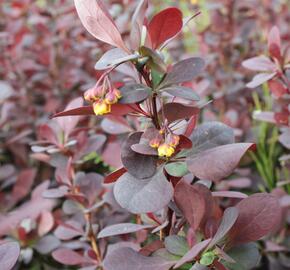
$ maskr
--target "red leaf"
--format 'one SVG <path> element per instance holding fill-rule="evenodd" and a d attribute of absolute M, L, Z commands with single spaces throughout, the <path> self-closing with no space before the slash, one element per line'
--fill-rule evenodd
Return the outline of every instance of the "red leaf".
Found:
<path fill-rule="evenodd" d="M 182 14 L 180 10 L 176 8 L 172 7 L 164 10 L 155 15 L 150 22 L 148 26 L 148 32 L 150 36 L 152 44 L 152 48 L 155 49 L 162 45 L 165 41 L 174 36 L 180 31 L 183 25 L 182 18 Z"/>
<path fill-rule="evenodd" d="M 279 98 L 286 94 L 288 93 L 286 92 L 288 92 L 286 87 L 280 82 L 276 80 L 270 80 L 268 83 L 270 90 L 276 98 Z"/>
<path fill-rule="evenodd" d="M 57 113 L 53 115 L 53 118 L 58 117 L 67 116 L 71 116 L 76 115 L 74 116 L 83 115 L 95 115 L 94 110 L 93 112 L 93 107 L 89 105 L 90 106 L 84 106 L 72 109 Z M 124 104 L 113 104 L 111 108 L 111 112 L 110 114 L 114 115 L 118 115 L 118 116 L 127 114 L 136 110 L 136 108 L 137 108 L 135 104 L 128 105 Z"/>
<path fill-rule="evenodd" d="M 49 232 L 53 227 L 54 223 L 54 218 L 51 212 L 49 211 L 43 211 L 40 216 L 40 219 L 38 223 L 38 234 L 39 236 L 43 236 Z"/>
<path fill-rule="evenodd" d="M 199 191 L 192 186 L 188 184 L 184 181 L 179 181 L 179 182 L 176 186 L 174 192 L 174 199 L 178 207 L 182 212 L 189 223 L 194 230 L 196 230 L 199 226 L 204 216 L 206 207 L 204 198 L 203 197 L 199 192 Z"/>
<path fill-rule="evenodd" d="M 193 115 L 189 120 L 187 125 L 186 130 L 184 134 L 186 136 L 190 136 L 195 128 L 197 124 L 198 120 L 198 119 L 197 115 Z"/>
<path fill-rule="evenodd" d="M 209 149 L 197 154 L 192 157 L 189 157 L 187 162 L 189 171 L 190 171 L 196 176 L 201 179 L 208 179 L 212 181 L 217 181 L 222 179 L 230 175 L 237 166 L 240 161 L 241 157 L 254 145 L 251 143 L 238 143 L 234 144 L 229 144 L 216 147 Z"/>
<path fill-rule="evenodd" d="M 83 115 L 94 115 L 93 107 L 91 106 L 83 106 L 81 107 L 72 109 L 57 113 L 53 115 L 53 118 L 58 117 L 64 116 Z"/>
<path fill-rule="evenodd" d="M 281 58 L 281 44 L 280 33 L 278 27 L 274 26 L 270 31 L 268 37 L 268 49 L 271 56 L 278 59 L 279 61 Z"/>
<path fill-rule="evenodd" d="M 281 125 L 288 125 L 289 121 L 289 113 L 287 112 L 277 112 L 279 113 L 274 113 L 274 118 L 276 122 L 277 123 Z"/>
<path fill-rule="evenodd" d="M 40 138 L 41 138 L 46 140 L 53 144 L 57 145 L 58 143 L 57 137 L 56 136 L 53 130 L 49 125 L 45 124 L 39 126 L 39 133 L 38 131 Z"/>
<path fill-rule="evenodd" d="M 110 15 L 106 8 L 101 0 L 75 0 L 74 3 L 80 19 L 83 25 L 89 33 L 93 35 L 95 38 L 112 45 L 120 48 L 128 52 L 128 50 L 122 39 L 121 35 Z"/>
<path fill-rule="evenodd" d="M 28 169 L 21 171 L 21 172 L 18 177 L 17 181 L 13 188 L 12 195 L 13 199 L 15 203 L 17 202 L 27 195 L 30 191 L 34 181 L 36 174 L 36 170 L 34 169 Z"/>
<path fill-rule="evenodd" d="M 67 140 L 70 134 L 74 129 L 78 123 L 79 119 L 79 117 L 67 117 L 63 118 L 60 118 L 56 119 L 57 122 L 64 132 L 65 140 Z M 70 103 L 66 106 L 65 111 L 68 110 L 72 109 L 77 108 L 83 105 L 83 99 L 80 97 L 78 97 L 69 102 Z"/>
<path fill-rule="evenodd" d="M 52 257 L 57 261 L 63 264 L 68 265 L 78 265 L 82 264 L 85 260 L 85 258 L 78 253 L 72 250 L 64 248 L 60 248 L 52 252 Z"/>
<path fill-rule="evenodd" d="M 112 183 L 114 182 L 122 175 L 127 171 L 124 167 L 121 168 L 111 173 L 105 177 L 104 182 L 106 184 Z"/>
<path fill-rule="evenodd" d="M 178 145 L 177 146 L 177 150 L 182 149 L 191 149 L 193 144 L 192 143 L 192 142 L 187 136 L 183 135 L 179 135 L 180 140 Z"/>
<path fill-rule="evenodd" d="M 239 216 L 235 224 L 231 230 L 229 236 L 229 242 L 232 244 L 238 244 L 250 242 L 258 240 L 272 231 L 279 222 L 281 215 L 281 209 L 279 205 L 279 202 L 273 195 L 265 193 L 251 195 L 236 205 L 239 211 Z"/>
<path fill-rule="evenodd" d="M 167 103 L 166 105 L 165 103 L 163 110 L 164 110 L 164 114 L 167 119 L 169 122 L 170 123 L 180 119 L 189 118 L 193 116 L 193 115 L 197 115 L 199 112 L 199 108 L 181 104 L 182 103 Z"/>
<path fill-rule="evenodd" d="M 148 6 L 148 0 L 141 0 L 136 8 L 134 13 L 132 17 L 132 24 L 130 35 L 130 39 L 131 49 L 136 50 L 139 48 L 141 40 L 142 30 L 144 20 Z"/>
<path fill-rule="evenodd" d="M 156 240 L 146 245 L 142 248 L 141 248 L 139 252 L 141 255 L 148 256 L 154 252 L 155 251 L 159 249 L 164 247 L 164 243 L 163 242 L 159 240 Z"/>

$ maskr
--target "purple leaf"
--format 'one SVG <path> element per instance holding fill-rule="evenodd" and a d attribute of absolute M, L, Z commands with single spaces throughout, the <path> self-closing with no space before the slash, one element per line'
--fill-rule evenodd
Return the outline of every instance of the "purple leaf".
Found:
<path fill-rule="evenodd" d="M 43 197 L 46 198 L 50 199 L 53 198 L 60 198 L 64 196 L 68 193 L 68 187 L 66 186 L 61 186 L 57 188 L 49 189 L 45 190 L 42 194 Z"/>
<path fill-rule="evenodd" d="M 234 198 L 238 198 L 243 199 L 248 197 L 249 196 L 241 192 L 231 191 L 216 191 L 211 194 L 215 197 L 221 197 Z"/>
<path fill-rule="evenodd" d="M 108 226 L 101 230 L 98 235 L 98 238 L 102 238 L 106 237 L 111 236 L 126 234 L 136 232 L 145 229 L 151 228 L 154 226 L 152 225 L 145 225 L 129 223 L 119 223 L 121 224 L 116 224 Z"/>
<path fill-rule="evenodd" d="M 13 268 L 13 267 L 16 263 L 20 254 L 20 247 L 18 243 L 16 242 L 4 242 L 0 243 L 0 261 L 1 269 L 5 270 L 9 270 Z"/>
<path fill-rule="evenodd" d="M 280 32 L 277 26 L 274 26 L 270 31 L 268 37 L 268 49 L 271 56 L 279 60 L 281 59 L 281 43 Z"/>
<path fill-rule="evenodd" d="M 153 156 L 144 155 L 134 152 L 131 148 L 132 145 L 139 143 L 140 139 L 142 135 L 142 132 L 136 132 L 132 134 L 131 134 L 123 144 L 122 146 L 121 155 L 121 159 L 124 166 L 128 171 L 131 175 L 137 178 L 147 178 L 151 176 L 155 173 L 157 165 L 157 158 Z"/>
<path fill-rule="evenodd" d="M 114 195 L 118 203 L 124 208 L 133 213 L 143 213 L 154 212 L 160 210 L 168 204 L 171 199 L 173 195 L 173 189 L 172 184 L 168 182 L 161 169 L 156 173 L 156 174 L 149 178 L 141 179 L 137 179 L 133 176 L 128 173 L 123 174 L 118 180 L 114 187 Z"/>
<path fill-rule="evenodd" d="M 208 249 L 212 248 L 222 240 L 233 226 L 235 223 L 237 219 L 239 214 L 239 210 L 237 208 L 233 207 L 230 207 L 225 210 L 220 224 L 216 233 L 212 239 L 208 247 Z"/>
<path fill-rule="evenodd" d="M 129 270 L 133 269 L 144 270 L 169 270 L 175 262 L 168 261 L 158 256 L 150 257 L 143 256 L 130 248 L 124 247 L 123 248 L 119 248 L 109 253 L 106 257 L 103 263 L 106 270 Z"/>
<path fill-rule="evenodd" d="M 165 86 L 169 86 L 169 85 L 192 81 L 195 78 L 200 75 L 203 70 L 205 66 L 205 63 L 203 59 L 197 57 L 193 57 L 181 61 L 177 63 L 172 67 L 171 71 L 168 72 L 162 83 L 160 87 L 164 88 Z"/>
<path fill-rule="evenodd" d="M 141 0 L 136 8 L 132 17 L 132 22 L 131 26 L 130 39 L 131 49 L 136 50 L 139 48 L 141 41 L 142 29 L 144 20 L 148 6 L 148 0 Z"/>
<path fill-rule="evenodd" d="M 95 65 L 95 69 L 98 70 L 102 70 L 107 69 L 125 62 L 138 58 L 140 56 L 137 54 L 132 54 L 128 55 L 128 53 L 124 52 L 122 49 L 118 48 L 114 48 L 104 53 L 100 59 L 99 59 Z"/>
<path fill-rule="evenodd" d="M 114 134 L 115 135 L 124 133 L 128 133 L 128 132 L 132 131 L 132 129 L 126 122 L 126 125 L 122 123 L 119 121 L 114 121 L 114 118 L 111 118 L 107 117 L 103 119 L 102 118 L 101 126 L 104 131 L 110 134 Z"/>
<path fill-rule="evenodd" d="M 59 247 L 61 243 L 59 239 L 52 235 L 47 235 L 43 237 L 37 242 L 35 248 L 39 253 L 44 254 L 48 254 L 52 252 L 55 249 Z"/>
<path fill-rule="evenodd" d="M 207 179 L 213 181 L 217 181 L 222 179 L 230 175 L 237 166 L 240 161 L 242 157 L 246 152 L 254 144 L 250 143 L 238 143 L 234 144 L 231 144 L 219 146 L 199 153 L 194 156 L 187 159 L 188 169 L 197 177 L 203 179 Z M 212 168 L 209 171 L 208 168 Z"/>
<path fill-rule="evenodd" d="M 72 221 L 67 221 L 66 223 L 62 224 L 59 225 L 54 232 L 54 234 L 58 239 L 63 240 L 69 240 L 78 236 L 80 236 L 84 234 L 84 232 L 82 226 L 82 225 L 75 221 L 71 220 Z"/>
<path fill-rule="evenodd" d="M 120 104 L 128 104 L 141 102 L 148 98 L 149 94 L 150 96 L 151 89 L 148 87 L 144 85 L 140 84 L 129 84 L 120 88 L 120 91 L 122 96 L 120 100 L 119 101 Z"/>
<path fill-rule="evenodd" d="M 102 1 L 98 0 L 75 0 L 74 2 L 79 17 L 83 25 L 89 33 L 95 37 L 95 38 L 107 43 L 111 45 L 122 49 L 128 51 L 126 46 L 123 41 L 120 33 L 112 19 L 109 13 L 106 9 Z"/>
<path fill-rule="evenodd" d="M 273 230 L 279 222 L 281 215 L 281 209 L 279 205 L 279 201 L 272 195 L 265 193 L 261 193 L 252 195 L 242 201 L 236 205 L 239 211 L 239 216 L 235 224 L 232 228 L 229 235 L 229 240 L 231 244 L 236 244 L 245 243 L 258 240 Z"/>
<path fill-rule="evenodd" d="M 151 147 L 150 145 L 141 143 L 139 144 L 135 144 L 131 146 L 131 148 L 134 152 L 145 155 L 156 156 L 158 155 L 157 150 Z"/>
<path fill-rule="evenodd" d="M 163 106 L 163 109 L 165 117 L 169 122 L 170 123 L 175 121 L 178 120 L 187 118 L 188 119 L 194 115 L 196 115 L 200 112 L 199 108 L 182 104 L 180 103 L 168 103 Z"/>
<path fill-rule="evenodd" d="M 274 117 L 274 112 L 268 112 L 254 111 L 253 115 L 253 119 L 261 121 L 264 121 L 270 123 L 276 123 L 275 116 Z"/>
<path fill-rule="evenodd" d="M 174 193 L 174 200 L 179 209 L 181 210 L 186 219 L 189 223 L 191 227 L 195 230 L 198 228 L 205 214 L 206 207 L 204 198 L 195 187 L 188 184 L 184 181 L 180 180 L 182 181 L 179 181 L 175 188 Z"/>
<path fill-rule="evenodd" d="M 234 134 L 233 129 L 222 123 L 213 121 L 211 122 L 207 122 L 200 125 L 196 128 L 190 136 L 189 138 L 191 139 L 193 146 L 192 144 L 192 149 L 191 153 L 195 153 L 219 146 L 227 144 L 231 144 L 234 143 Z"/>
<path fill-rule="evenodd" d="M 79 265 L 86 261 L 84 257 L 78 253 L 72 250 L 65 248 L 60 248 L 52 252 L 52 257 L 58 262 L 65 265 Z"/>
<path fill-rule="evenodd" d="M 70 134 L 76 126 L 79 120 L 79 117 L 72 117 L 71 116 L 67 117 L 57 118 L 56 120 L 64 132 L 65 138 L 66 140 Z M 83 104 L 83 99 L 80 97 L 73 100 L 66 106 L 65 111 L 68 110 L 74 109 L 82 106 Z"/>
<path fill-rule="evenodd" d="M 256 88 L 256 87 L 261 85 L 271 79 L 276 75 L 276 72 L 272 72 L 274 73 L 262 73 L 258 74 L 255 76 L 254 77 L 251 82 L 247 83 L 247 85 L 245 85 L 249 88 Z"/>
<path fill-rule="evenodd" d="M 194 92 L 192 88 L 177 85 L 175 86 L 171 86 L 164 88 L 160 89 L 160 91 L 163 91 L 173 96 L 179 97 L 182 98 L 189 100 L 198 101 L 200 100 L 199 96 Z"/>
<path fill-rule="evenodd" d="M 243 67 L 244 67 L 251 70 L 265 72 L 274 72 L 277 68 L 275 64 L 267 57 L 263 55 L 255 57 L 246 60 L 242 62 Z"/>

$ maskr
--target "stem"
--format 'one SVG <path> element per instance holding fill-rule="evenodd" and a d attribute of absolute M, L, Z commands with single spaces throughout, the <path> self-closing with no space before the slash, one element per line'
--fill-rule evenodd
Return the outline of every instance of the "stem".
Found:
<path fill-rule="evenodd" d="M 154 124 L 157 129 L 160 129 L 160 126 L 158 118 L 157 104 L 156 99 L 157 101 L 157 93 L 153 93 L 153 96 L 151 102 L 152 107 L 153 111 L 151 117 Z M 150 80 L 148 72 L 147 72 L 143 69 L 139 71 L 141 72 L 140 73 L 144 79 L 148 87 L 153 88 L 153 86 L 151 80 Z"/>
<path fill-rule="evenodd" d="M 96 239 L 95 238 L 92 226 L 91 217 L 91 213 L 87 213 L 86 215 L 85 213 L 85 218 L 89 225 L 89 230 L 88 235 L 89 241 L 90 239 L 91 246 L 95 253 L 98 261 L 100 263 L 102 260 L 99 249 L 97 243 Z"/>

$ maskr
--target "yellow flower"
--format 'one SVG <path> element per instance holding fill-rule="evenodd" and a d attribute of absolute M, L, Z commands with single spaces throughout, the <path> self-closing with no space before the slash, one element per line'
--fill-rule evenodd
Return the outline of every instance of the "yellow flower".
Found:
<path fill-rule="evenodd" d="M 158 148 L 158 155 L 161 157 L 170 157 L 174 154 L 175 150 L 174 147 L 173 147 L 166 143 L 161 144 Z"/>
<path fill-rule="evenodd" d="M 160 138 L 154 138 L 150 140 L 149 145 L 153 148 L 158 148 L 160 146 L 161 140 Z"/>
<path fill-rule="evenodd" d="M 109 113 L 111 110 L 111 105 L 106 103 L 105 101 L 101 100 L 100 101 L 94 102 L 93 105 L 93 109 L 95 114 L 98 115 L 103 115 Z"/>

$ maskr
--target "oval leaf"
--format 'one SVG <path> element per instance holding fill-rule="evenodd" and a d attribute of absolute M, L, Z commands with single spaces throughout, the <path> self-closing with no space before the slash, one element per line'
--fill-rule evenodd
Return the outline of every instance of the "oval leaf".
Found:
<path fill-rule="evenodd" d="M 20 254 L 20 247 L 18 243 L 16 242 L 5 242 L 0 244 L 0 261 L 1 269 L 5 270 L 9 270 L 13 268 L 13 267 L 16 263 Z"/>
<path fill-rule="evenodd" d="M 106 237 L 111 236 L 126 234 L 136 232 L 145 229 L 151 228 L 154 226 L 152 225 L 145 225 L 129 223 L 119 223 L 121 224 L 116 224 L 108 226 L 101 230 L 98 235 L 98 238 L 102 238 Z"/>
<path fill-rule="evenodd" d="M 52 252 L 52 257 L 58 262 L 65 265 L 78 265 L 82 264 L 85 260 L 83 256 L 82 256 L 78 253 L 72 250 L 65 248 L 61 248 Z"/>
<path fill-rule="evenodd" d="M 124 248 L 119 248 L 114 250 L 107 255 L 103 263 L 106 270 L 128 270 L 132 269 L 145 270 L 169 270 L 174 263 L 157 256 L 151 257 L 147 257 L 142 255 L 138 253 L 133 249 L 126 247 L 122 247 Z"/>
<path fill-rule="evenodd" d="M 173 96 L 179 97 L 182 98 L 189 100 L 195 101 L 199 101 L 200 99 L 197 93 L 194 92 L 192 88 L 182 86 L 178 86 L 172 86 L 161 89 L 163 91 Z"/>
<path fill-rule="evenodd" d="M 120 88 L 120 91 L 122 96 L 120 100 L 119 101 L 120 104 L 128 104 L 141 102 L 148 98 L 148 97 L 150 94 L 150 88 L 144 85 L 140 84 L 128 84 L 130 85 L 126 85 Z"/>
<path fill-rule="evenodd" d="M 165 104 L 163 108 L 164 114 L 169 123 L 173 122 L 177 120 L 184 119 L 189 119 L 191 116 L 196 115 L 199 113 L 199 108 L 182 104 L 180 103 L 176 103 L 172 102 L 174 103 L 169 103 Z"/>
<path fill-rule="evenodd" d="M 222 220 L 219 226 L 217 231 L 209 245 L 208 248 L 210 248 L 214 246 L 222 240 L 233 226 L 238 218 L 239 212 L 238 208 L 232 207 L 228 207 L 224 212 Z"/>
<path fill-rule="evenodd" d="M 179 181 L 175 188 L 174 193 L 174 198 L 175 202 L 178 207 L 182 212 L 186 219 L 189 223 L 191 227 L 195 230 L 198 228 L 205 214 L 206 206 L 205 201 L 203 197 L 196 188 L 192 186 L 184 181 Z"/>
<path fill-rule="evenodd" d="M 205 63 L 203 59 L 197 57 L 193 57 L 181 61 L 177 63 L 173 66 L 171 71 L 168 72 L 165 78 L 161 84 L 162 87 L 168 86 L 173 84 L 177 84 L 185 82 L 191 81 L 195 78 L 200 75 L 203 70 L 205 66 Z"/>
<path fill-rule="evenodd" d="M 110 50 L 106 52 L 105 52 L 95 65 L 95 69 L 98 70 L 102 70 L 107 69 L 125 62 L 135 59 L 136 59 L 140 56 L 137 54 L 133 54 L 129 55 L 121 49 L 119 48 L 114 48 Z"/>
<path fill-rule="evenodd" d="M 123 174 L 116 183 L 114 187 L 114 195 L 117 202 L 124 208 L 133 213 L 145 213 L 154 212 L 160 210 L 168 204 L 171 199 L 173 195 L 173 188 L 171 183 L 167 181 L 166 177 L 164 175 L 162 170 L 159 170 L 155 175 L 150 178 L 142 179 L 137 179 L 133 176 L 128 173 Z"/>
<path fill-rule="evenodd" d="M 205 151 L 197 154 L 193 158 L 188 158 L 187 162 L 188 168 L 195 176 L 201 179 L 207 179 L 213 181 L 217 181 L 222 179 L 230 175 L 237 166 L 239 162 L 242 157 L 246 152 L 254 144 L 250 143 L 238 143 L 234 144 L 231 144 L 219 146 Z"/>
<path fill-rule="evenodd" d="M 166 249 L 172 254 L 182 256 L 189 250 L 188 244 L 186 238 L 176 235 L 171 235 L 167 237 L 166 236 L 164 243 Z"/>
<path fill-rule="evenodd" d="M 172 176 L 179 177 L 181 177 L 185 175 L 189 172 L 187 168 L 187 164 L 184 162 L 175 162 L 173 163 L 169 163 L 165 165 L 165 169 L 168 174 Z"/>
<path fill-rule="evenodd" d="M 128 138 L 124 143 L 122 147 L 121 154 L 121 159 L 124 166 L 128 171 L 131 175 L 137 178 L 146 178 L 150 177 L 155 173 L 157 165 L 157 158 L 153 156 L 150 156 L 141 154 L 134 152 L 131 148 L 132 145 L 139 143 L 140 139 L 142 135 L 142 132 L 138 132 L 131 134 Z"/>
<path fill-rule="evenodd" d="M 234 226 L 231 230 L 229 235 L 230 239 L 229 242 L 232 244 L 245 243 L 258 240 L 272 231 L 279 222 L 281 215 L 281 209 L 278 200 L 271 194 L 262 193 L 252 195 L 242 201 L 236 205 L 239 211 L 239 216 Z"/>
<path fill-rule="evenodd" d="M 83 25 L 89 33 L 95 37 L 95 38 L 112 45 L 123 49 L 128 52 L 128 50 L 123 41 L 120 33 L 112 19 L 109 13 L 106 9 L 102 1 L 100 0 L 74 0 L 75 6 L 79 17 Z"/>
<path fill-rule="evenodd" d="M 176 8 L 172 7 L 173 8 L 168 8 L 162 11 L 155 15 L 149 23 L 148 28 L 148 33 L 149 33 L 152 45 L 152 48 L 155 49 L 162 45 L 165 41 L 174 36 L 182 29 L 183 23 L 182 18 L 182 14 L 180 10 Z"/>
<path fill-rule="evenodd" d="M 190 136 L 189 138 L 191 139 L 193 145 L 192 146 L 192 150 L 191 154 L 203 151 L 212 148 L 222 145 L 234 143 L 234 134 L 233 129 L 222 123 L 213 121 L 211 122 L 207 122 L 200 125 L 196 128 Z"/>

